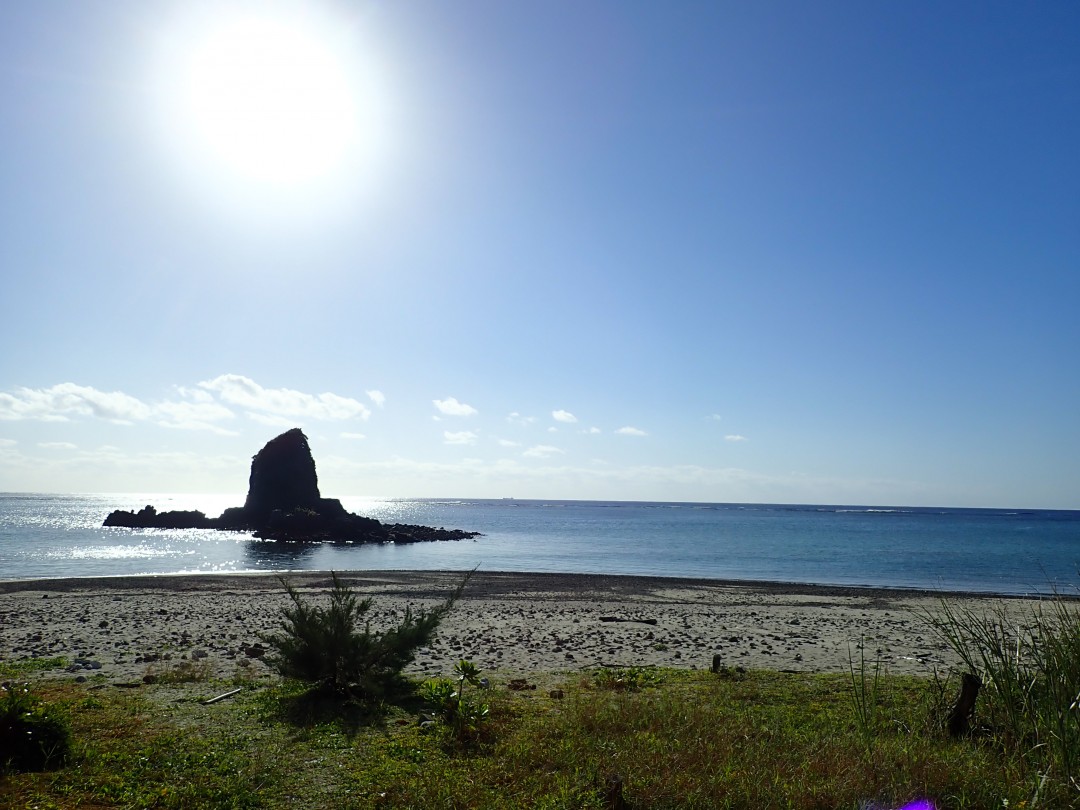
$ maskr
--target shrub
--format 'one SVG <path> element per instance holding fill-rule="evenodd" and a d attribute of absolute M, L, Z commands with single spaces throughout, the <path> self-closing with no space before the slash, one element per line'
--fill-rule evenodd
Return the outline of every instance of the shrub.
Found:
<path fill-rule="evenodd" d="M 407 609 L 400 624 L 386 631 L 374 631 L 364 620 L 372 605 L 372 598 L 361 599 L 333 573 L 333 583 L 328 606 L 308 604 L 288 582 L 282 581 L 293 603 L 283 611 L 282 632 L 264 637 L 272 649 L 268 662 L 283 676 L 308 682 L 342 695 L 367 700 L 377 700 L 396 687 L 404 686 L 401 671 L 413 661 L 417 649 L 428 644 L 433 640 L 439 624 L 460 596 L 471 575 L 466 576 L 445 602 L 429 610 L 417 612 Z"/>
<path fill-rule="evenodd" d="M 28 685 L 9 684 L 0 685 L 0 773 L 8 771 L 39 771 L 62 765 L 70 755 L 71 745 L 71 733 L 67 720 L 31 694 Z"/>

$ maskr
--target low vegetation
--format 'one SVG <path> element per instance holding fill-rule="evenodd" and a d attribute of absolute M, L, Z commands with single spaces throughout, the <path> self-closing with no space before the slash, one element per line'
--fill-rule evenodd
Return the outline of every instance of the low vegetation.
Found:
<path fill-rule="evenodd" d="M 371 702 L 379 700 L 405 687 L 401 673 L 414 659 L 416 650 L 431 643 L 441 621 L 460 596 L 469 579 L 468 574 L 445 602 L 428 610 L 415 613 L 409 608 L 399 625 L 386 630 L 373 630 L 364 618 L 374 602 L 371 598 L 363 599 L 334 574 L 328 605 L 310 604 L 287 582 L 282 581 L 293 603 L 285 609 L 280 632 L 265 637 L 273 651 L 268 660 L 282 676 L 307 682 L 342 696 Z"/>
<path fill-rule="evenodd" d="M 31 690 L 42 705 L 69 719 L 72 743 L 68 763 L 51 771 L 9 774 L 0 781 L 0 806 L 48 808 L 104 807 L 355 808 L 851 808 L 1080 808 L 1080 783 L 1075 758 L 1077 617 L 1066 602 L 1019 629 L 1003 619 L 945 612 L 938 626 L 985 685 L 969 735 L 954 739 L 943 726 L 958 680 L 890 675 L 878 661 L 853 660 L 847 674 L 817 675 L 724 669 L 714 672 L 638 668 L 589 670 L 567 675 L 484 676 L 467 661 L 459 661 L 447 677 L 416 684 L 417 692 L 372 707 L 288 678 L 266 685 L 253 682 L 227 700 L 204 706 L 203 700 L 231 689 L 232 682 L 200 681 L 119 689 L 96 677 L 81 685 L 66 679 L 43 679 Z"/>

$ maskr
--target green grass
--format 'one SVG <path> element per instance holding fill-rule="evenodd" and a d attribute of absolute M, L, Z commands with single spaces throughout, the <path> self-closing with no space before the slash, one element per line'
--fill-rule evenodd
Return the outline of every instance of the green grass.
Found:
<path fill-rule="evenodd" d="M 41 773 L 13 773 L 0 777 L 0 807 L 27 808 L 541 808 L 605 809 L 608 785 L 618 784 L 627 809 L 678 808 L 896 808 L 916 798 L 929 798 L 937 809 L 1080 808 L 1080 623 L 1076 603 L 1053 599 L 1019 623 L 1003 611 L 974 614 L 945 605 L 930 621 L 984 684 L 971 736 L 951 740 L 942 725 L 959 680 L 890 675 L 877 661 L 850 660 L 847 674 L 812 675 L 725 668 L 716 673 L 648 668 L 603 669 L 571 675 L 529 674 L 539 688 L 511 689 L 510 679 L 491 678 L 493 688 L 482 690 L 478 673 L 459 663 L 456 681 L 431 681 L 419 696 L 381 705 L 286 680 L 266 684 L 243 672 L 233 682 L 209 680 L 209 669 L 188 662 L 162 669 L 160 680 L 132 691 L 99 680 L 43 679 L 32 687 L 34 704 L 70 723 L 73 745 L 64 766 Z M 20 662 L 1 670 L 28 680 L 65 662 L 53 659 L 42 663 Z M 209 707 L 201 702 L 234 685 L 247 688 Z M 421 722 L 436 703 L 438 722 Z"/>
<path fill-rule="evenodd" d="M 0 806 L 52 808 L 104 807 L 339 808 L 601 808 L 604 783 L 617 775 L 631 808 L 858 808 L 870 800 L 885 808 L 928 795 L 939 808 L 994 808 L 1030 806 L 1041 778 L 1022 754 L 1013 753 L 994 738 L 952 741 L 938 729 L 943 688 L 932 680 L 887 675 L 887 688 L 862 693 L 878 702 L 872 715 L 858 709 L 849 675 L 801 675 L 751 671 L 721 673 L 654 670 L 629 689 L 622 678 L 588 673 L 554 679 L 535 691 L 515 692 L 497 682 L 483 694 L 490 712 L 480 744 L 463 748 L 441 727 L 420 727 L 421 702 L 387 707 L 373 715 L 369 706 L 319 698 L 302 685 L 289 683 L 250 689 L 211 707 L 199 702 L 229 687 L 224 681 L 147 686 L 135 691 L 57 681 L 39 682 L 36 693 L 70 717 L 75 741 L 72 762 L 57 771 L 10 775 L 0 785 Z M 1080 794 L 1059 779 L 1043 784 L 1040 807 L 1080 807 Z M 562 700 L 548 696 L 554 685 L 564 690 Z"/>

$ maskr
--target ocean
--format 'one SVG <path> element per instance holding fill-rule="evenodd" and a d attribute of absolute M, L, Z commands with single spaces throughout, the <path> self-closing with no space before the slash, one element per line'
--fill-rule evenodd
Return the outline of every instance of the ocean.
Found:
<path fill-rule="evenodd" d="M 244 495 L 71 495 L 0 493 L 0 580 L 16 579 L 196 573 L 315 570 L 464 570 L 619 574 L 967 591 L 999 594 L 1076 593 L 1080 584 L 1080 511 L 797 505 L 517 500 L 341 498 L 346 509 L 383 520 L 483 532 L 474 540 L 392 545 L 296 545 L 260 541 L 245 533 L 192 530 L 135 530 L 100 527 L 104 517 L 114 509 L 137 509 L 151 503 L 160 510 L 197 509 L 215 517 L 226 507 L 243 503 Z"/>

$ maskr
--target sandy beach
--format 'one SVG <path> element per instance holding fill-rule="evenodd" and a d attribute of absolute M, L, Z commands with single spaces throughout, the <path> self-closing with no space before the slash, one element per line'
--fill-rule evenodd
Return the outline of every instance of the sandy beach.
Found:
<path fill-rule="evenodd" d="M 441 625 L 437 642 L 421 652 L 411 670 L 419 674 L 447 674 L 458 659 L 467 657 L 488 673 L 508 675 L 575 670 L 588 667 L 657 665 L 691 669 L 709 668 L 716 653 L 730 666 L 813 672 L 843 672 L 862 643 L 866 661 L 881 660 L 891 672 L 929 674 L 954 664 L 953 657 L 919 614 L 940 609 L 942 599 L 978 610 L 1001 606 L 1020 617 L 1030 615 L 1033 600 L 932 592 L 640 577 L 476 572 L 459 603 Z M 128 683 L 182 661 L 202 661 L 221 677 L 232 676 L 240 666 L 250 673 L 264 673 L 262 634 L 275 630 L 288 599 L 276 574 L 135 577 L 0 582 L 0 661 L 62 656 L 87 662 L 85 674 Z M 341 578 L 376 601 L 371 613 L 373 627 L 385 626 L 406 609 L 432 605 L 444 599 L 461 579 L 460 572 L 378 572 L 342 573 Z M 331 585 L 329 573 L 288 574 L 289 581 L 310 599 L 319 599 Z"/>

